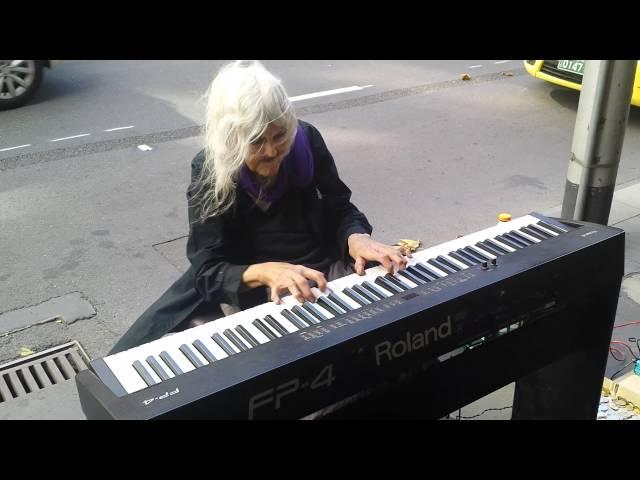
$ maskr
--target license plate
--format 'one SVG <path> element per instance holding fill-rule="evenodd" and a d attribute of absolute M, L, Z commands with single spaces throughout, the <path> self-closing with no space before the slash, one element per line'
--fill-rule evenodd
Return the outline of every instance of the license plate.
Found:
<path fill-rule="evenodd" d="M 557 69 L 581 75 L 583 75 L 585 60 L 558 60 Z"/>

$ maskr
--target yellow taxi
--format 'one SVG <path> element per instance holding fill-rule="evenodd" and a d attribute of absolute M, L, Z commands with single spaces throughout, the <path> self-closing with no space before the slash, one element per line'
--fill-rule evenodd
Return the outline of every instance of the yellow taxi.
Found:
<path fill-rule="evenodd" d="M 585 64 L 585 60 L 524 60 L 524 66 L 527 72 L 534 77 L 565 87 L 581 91 L 581 87 Z M 631 101 L 631 105 L 640 106 L 640 62 L 636 69 L 635 79 Z"/>

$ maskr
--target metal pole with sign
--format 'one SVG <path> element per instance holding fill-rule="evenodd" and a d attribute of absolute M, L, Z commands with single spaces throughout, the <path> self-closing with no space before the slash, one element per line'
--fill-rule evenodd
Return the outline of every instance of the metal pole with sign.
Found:
<path fill-rule="evenodd" d="M 589 60 L 584 62 L 584 73 L 576 120 L 561 216 L 565 218 L 589 221 L 607 225 L 629 112 L 637 60 Z M 563 67 L 572 69 L 581 68 L 580 63 L 568 63 Z"/>

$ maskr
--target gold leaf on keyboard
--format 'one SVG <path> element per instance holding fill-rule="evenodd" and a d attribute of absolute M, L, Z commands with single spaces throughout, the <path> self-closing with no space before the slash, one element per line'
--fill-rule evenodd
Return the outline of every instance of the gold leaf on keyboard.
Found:
<path fill-rule="evenodd" d="M 411 251 L 411 252 L 415 252 L 422 242 L 419 240 L 404 239 L 400 239 L 398 243 L 394 244 L 403 247 Z"/>

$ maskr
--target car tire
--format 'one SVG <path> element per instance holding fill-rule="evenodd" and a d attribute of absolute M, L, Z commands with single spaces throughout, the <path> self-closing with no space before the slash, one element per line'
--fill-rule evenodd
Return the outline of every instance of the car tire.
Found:
<path fill-rule="evenodd" d="M 40 60 L 24 60 L 20 61 L 10 60 L 0 60 L 0 110 L 5 110 L 19 107 L 25 104 L 31 99 L 38 89 L 42 81 L 44 71 L 44 63 Z"/>

